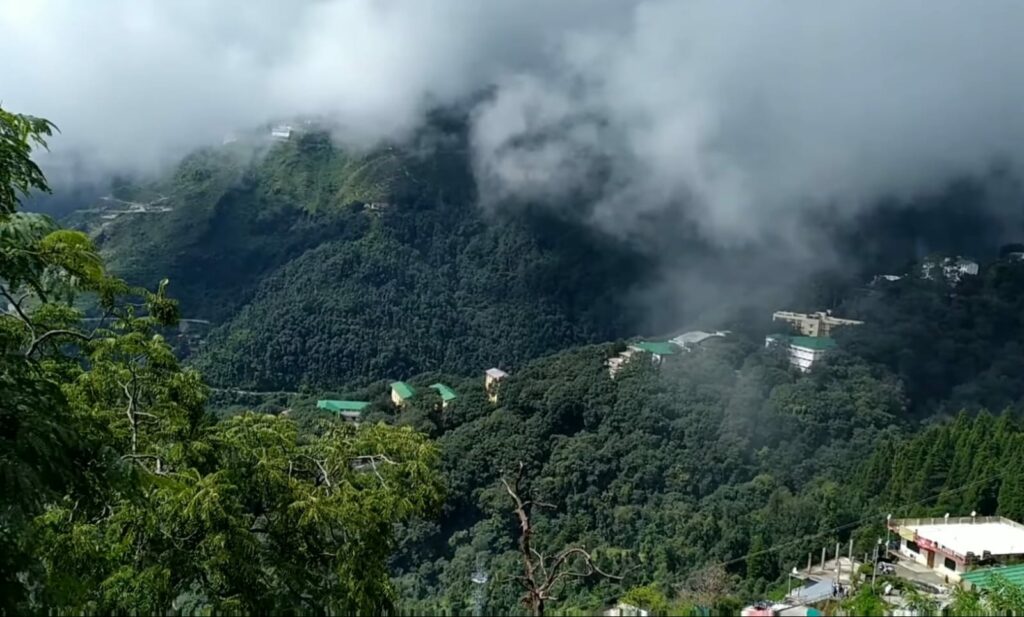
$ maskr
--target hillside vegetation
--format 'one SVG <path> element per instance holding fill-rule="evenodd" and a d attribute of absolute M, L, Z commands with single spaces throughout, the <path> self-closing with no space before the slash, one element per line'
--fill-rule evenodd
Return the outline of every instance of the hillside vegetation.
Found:
<path fill-rule="evenodd" d="M 196 362 L 213 383 L 255 389 L 293 389 L 303 385 L 324 387 L 433 370 L 473 372 L 494 364 L 511 365 L 572 344 L 611 339 L 631 332 L 636 319 L 630 311 L 630 290 L 642 283 L 643 260 L 612 240 L 545 212 L 527 209 L 491 217 L 475 206 L 464 154 L 433 151 L 427 159 L 386 149 L 363 156 L 345 155 L 322 133 L 305 133 L 250 160 L 230 148 L 199 153 L 185 160 L 170 178 L 147 189 L 150 194 L 167 195 L 173 211 L 119 218 L 97 233 L 112 269 L 135 283 L 163 275 L 175 282 L 185 316 L 210 319 L 221 324 Z"/>

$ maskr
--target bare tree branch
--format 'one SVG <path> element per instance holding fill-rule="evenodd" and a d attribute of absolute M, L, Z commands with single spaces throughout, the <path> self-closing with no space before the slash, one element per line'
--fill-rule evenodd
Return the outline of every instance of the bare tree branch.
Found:
<path fill-rule="evenodd" d="M 591 554 L 582 547 L 570 547 L 559 552 L 550 562 L 531 545 L 533 530 L 530 518 L 532 506 L 553 507 L 549 504 L 522 499 L 522 483 L 526 466 L 520 461 L 514 481 L 510 484 L 504 476 L 500 477 L 500 482 L 515 504 L 515 512 L 520 524 L 519 548 L 522 556 L 524 575 L 516 578 L 525 590 L 522 600 L 536 616 L 543 616 L 546 602 L 557 600 L 552 594 L 553 589 L 564 577 L 583 578 L 596 574 L 615 580 L 622 580 L 621 576 L 612 575 L 603 571 L 595 564 Z M 584 571 L 567 570 L 570 561 L 580 561 L 584 564 Z M 537 573 L 541 575 L 542 581 L 538 582 Z"/>
<path fill-rule="evenodd" d="M 16 300 L 5 286 L 0 285 L 0 294 L 2 294 L 14 308 L 16 313 L 29 329 L 31 335 L 34 340 L 35 337 L 35 330 L 30 318 L 26 315 L 21 306 L 26 296 Z"/>
<path fill-rule="evenodd" d="M 91 340 L 92 336 L 83 334 L 73 330 L 59 329 L 47 331 L 34 339 L 28 349 L 25 353 L 25 357 L 28 358 L 32 356 L 40 345 L 48 339 L 54 336 L 69 336 L 80 340 L 87 341 Z"/>

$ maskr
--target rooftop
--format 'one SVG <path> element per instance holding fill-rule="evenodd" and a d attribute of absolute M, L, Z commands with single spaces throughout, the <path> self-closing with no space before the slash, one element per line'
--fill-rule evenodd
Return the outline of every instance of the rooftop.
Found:
<path fill-rule="evenodd" d="M 670 342 L 681 346 L 693 344 L 698 344 L 709 338 L 716 337 L 723 337 L 730 333 L 726 331 L 709 332 L 699 331 L 690 331 L 678 335 L 669 340 Z"/>
<path fill-rule="evenodd" d="M 968 572 L 962 575 L 962 580 L 968 582 L 973 587 L 984 589 L 994 586 L 995 582 L 994 577 L 1000 577 L 1013 586 L 1024 588 L 1024 564 L 1019 564 L 1010 566 L 999 566 L 983 568 Z"/>
<path fill-rule="evenodd" d="M 429 386 L 431 388 L 437 391 L 440 395 L 443 401 L 447 402 L 457 398 L 457 393 L 447 385 L 440 383 L 436 383 Z"/>
<path fill-rule="evenodd" d="M 815 350 L 824 350 L 831 349 L 836 347 L 836 342 L 831 337 L 819 337 L 793 336 L 788 338 L 790 345 Z"/>
<path fill-rule="evenodd" d="M 640 341 L 630 345 L 631 347 L 654 354 L 661 355 L 672 355 L 678 352 L 676 346 L 669 342 L 656 342 Z"/>
<path fill-rule="evenodd" d="M 913 531 L 919 537 L 933 542 L 960 555 L 965 555 L 970 552 L 980 557 L 986 550 L 994 555 L 1011 555 L 1024 554 L 1024 526 L 1007 519 L 999 517 L 978 517 L 973 522 L 968 518 L 958 518 L 946 523 L 944 519 L 910 519 L 892 522 L 899 527 Z"/>
<path fill-rule="evenodd" d="M 318 408 L 333 412 L 360 412 L 368 406 L 369 402 L 342 400 L 320 400 L 316 403 Z"/>
<path fill-rule="evenodd" d="M 487 375 L 493 378 L 498 379 L 506 377 L 508 373 L 497 368 L 491 368 L 486 371 Z"/>
<path fill-rule="evenodd" d="M 390 386 L 401 398 L 406 399 L 413 397 L 415 394 L 415 390 L 407 383 L 400 381 L 395 381 L 390 384 Z"/>

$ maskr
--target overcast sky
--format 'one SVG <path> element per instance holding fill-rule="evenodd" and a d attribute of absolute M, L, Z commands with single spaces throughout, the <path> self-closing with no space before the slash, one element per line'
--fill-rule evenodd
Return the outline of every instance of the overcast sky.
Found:
<path fill-rule="evenodd" d="M 761 1 L 756 3 L 600 0 L 326 0 L 310 2 L 251 0 L 0 0 L 0 99 L 5 108 L 49 117 L 64 133 L 55 147 L 85 150 L 96 166 L 146 170 L 196 145 L 219 142 L 230 130 L 297 113 L 330 114 L 345 127 L 342 139 L 364 144 L 401 136 L 418 124 L 429 107 L 460 101 L 494 85 L 494 95 L 473 110 L 474 160 L 485 206 L 522 198 L 554 201 L 582 186 L 598 190 L 592 218 L 608 229 L 629 228 L 643 212 L 683 206 L 706 236 L 726 244 L 772 235 L 791 237 L 806 210 L 828 206 L 853 214 L 882 194 L 910 195 L 934 189 L 952 175 L 983 171 L 1000 157 L 1016 166 L 1024 154 L 1024 2 L 995 0 L 890 2 Z"/>

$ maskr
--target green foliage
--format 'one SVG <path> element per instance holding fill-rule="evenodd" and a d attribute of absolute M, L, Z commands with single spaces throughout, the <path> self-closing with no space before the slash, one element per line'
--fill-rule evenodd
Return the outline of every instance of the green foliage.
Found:
<path fill-rule="evenodd" d="M 497 364 L 510 366 L 573 344 L 611 339 L 631 331 L 637 317 L 629 309 L 630 291 L 642 282 L 643 260 L 630 249 L 578 224 L 541 212 L 523 211 L 491 216 L 477 208 L 462 140 L 449 149 L 432 146 L 430 157 L 417 156 L 415 143 L 402 151 L 388 147 L 356 157 L 337 148 L 325 134 L 310 131 L 248 159 L 229 148 L 195 153 L 149 192 L 166 197 L 167 212 L 79 222 L 93 230 L 112 271 L 135 284 L 170 278 L 185 317 L 211 319 L 218 325 L 196 363 L 213 384 L 257 390 L 295 390 L 302 386 L 336 387 L 439 370 L 471 374 Z"/>
<path fill-rule="evenodd" d="M 856 594 L 841 603 L 843 609 L 849 612 L 849 614 L 868 617 L 869 616 L 884 616 L 889 614 L 889 606 L 879 595 L 873 588 L 868 585 L 862 585 Z"/>
<path fill-rule="evenodd" d="M 28 196 L 31 190 L 44 191 L 50 190 L 41 170 L 31 157 L 31 152 L 34 147 L 46 147 L 46 139 L 56 127 L 47 120 L 30 116 L 13 113 L 0 108 L 0 219 L 15 212 L 22 197 Z"/>
<path fill-rule="evenodd" d="M 0 315 L 0 604 L 0 614 L 45 613 L 273 613 L 296 612 L 376 614 L 393 610 L 396 598 L 388 574 L 388 560 L 396 545 L 395 524 L 435 513 L 442 495 L 436 446 L 408 427 L 326 425 L 304 434 L 290 419 L 246 412 L 219 423 L 205 412 L 206 388 L 196 370 L 183 369 L 160 332 L 178 321 L 178 303 L 168 296 L 165 278 L 153 292 L 108 275 L 90 239 L 80 232 L 59 229 L 46 217 L 5 213 L 0 220 L 0 293 L 5 309 Z M 0 153 L 0 186 L 8 193 L 46 186 L 24 148 L 48 123 L 5 115 Z M 78 302 L 96 306 L 103 314 L 87 329 Z"/>
<path fill-rule="evenodd" d="M 669 603 L 664 594 L 656 587 L 652 585 L 645 585 L 631 588 L 622 597 L 620 601 L 643 609 L 656 616 L 667 615 L 669 611 Z"/>

